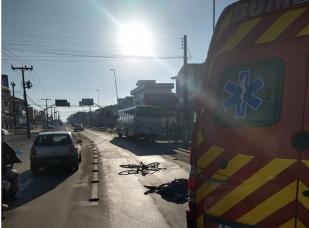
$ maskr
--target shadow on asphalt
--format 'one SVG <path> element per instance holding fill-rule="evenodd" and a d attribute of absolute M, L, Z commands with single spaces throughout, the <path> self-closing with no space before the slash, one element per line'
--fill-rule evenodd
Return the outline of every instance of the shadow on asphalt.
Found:
<path fill-rule="evenodd" d="M 34 175 L 32 173 L 30 169 L 20 174 L 20 179 L 27 179 L 27 177 L 31 176 L 31 179 L 29 179 L 27 184 L 32 185 L 30 189 L 26 187 L 20 194 L 23 196 L 19 200 L 12 203 L 12 204 L 6 211 L 12 210 L 17 207 L 28 203 L 36 199 L 57 187 L 57 186 L 63 182 L 73 174 L 75 173 L 72 169 L 55 167 L 53 168 L 44 168 Z M 21 185 L 20 184 L 20 189 L 25 186 Z"/>
<path fill-rule="evenodd" d="M 171 156 L 177 154 L 174 150 L 174 148 L 168 147 L 156 142 L 151 142 L 153 141 L 143 139 L 126 137 L 118 138 L 120 137 L 115 137 L 109 142 L 113 144 L 115 144 L 114 145 L 129 151 L 133 153 L 138 156 L 160 155 L 169 155 Z"/>

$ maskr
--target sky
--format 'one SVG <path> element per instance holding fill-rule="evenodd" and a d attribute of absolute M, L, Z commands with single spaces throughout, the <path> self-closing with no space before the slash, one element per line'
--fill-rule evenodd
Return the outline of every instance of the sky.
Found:
<path fill-rule="evenodd" d="M 102 107 L 116 104 L 116 87 L 119 99 L 130 95 L 130 91 L 136 88 L 137 80 L 154 80 L 158 83 L 176 83 L 172 77 L 177 75 L 183 64 L 184 51 L 182 47 L 182 38 L 187 35 L 188 63 L 204 63 L 213 31 L 213 0 L 52 0 L 1 0 L 1 73 L 9 76 L 9 84 L 15 83 L 15 96 L 23 99 L 22 82 L 22 74 L 20 70 L 12 70 L 10 66 L 19 67 L 33 67 L 32 71 L 28 70 L 24 72 L 25 81 L 30 80 L 33 86 L 26 91 L 28 103 L 37 110 L 43 110 L 46 106 L 51 106 L 59 99 L 66 99 L 72 107 L 55 107 L 64 122 L 67 117 L 79 111 L 89 111 L 90 106 L 80 107 L 78 102 L 87 98 L 93 99 L 94 103 Z M 225 7 L 237 0 L 215 0 L 215 22 L 220 14 Z M 93 105 L 90 109 L 94 110 L 98 107 Z"/>

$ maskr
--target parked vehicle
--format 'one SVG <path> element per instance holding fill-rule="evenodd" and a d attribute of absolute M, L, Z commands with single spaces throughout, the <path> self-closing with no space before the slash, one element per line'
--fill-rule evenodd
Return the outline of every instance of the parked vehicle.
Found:
<path fill-rule="evenodd" d="M 48 125 L 47 128 L 48 129 L 54 129 L 56 127 L 52 125 Z M 46 129 L 46 125 L 44 125 L 43 124 L 42 129 Z"/>
<path fill-rule="evenodd" d="M 124 135 L 127 137 L 133 136 L 136 137 L 140 137 L 148 139 L 152 138 L 154 141 L 156 136 L 161 134 L 162 128 L 161 129 L 162 119 L 162 113 L 161 108 L 156 106 L 142 105 L 134 106 L 129 108 L 123 109 L 118 111 L 117 126 L 117 131 L 120 138 Z"/>
<path fill-rule="evenodd" d="M 9 135 L 9 132 L 5 129 L 2 128 L 2 136 Z"/>
<path fill-rule="evenodd" d="M 81 159 L 81 145 L 82 141 L 77 139 L 71 132 L 67 131 L 57 131 L 53 132 L 43 132 L 37 135 L 32 146 L 30 156 L 30 165 L 32 173 L 36 173 L 41 166 L 71 166 L 74 170 L 78 170 Z"/>
<path fill-rule="evenodd" d="M 196 100 L 196 111 L 193 132 L 190 159 L 191 169 L 189 179 L 189 209 L 186 213 L 189 228 L 204 227 L 211 228 L 228 227 L 309 227 L 309 70 L 309 1 L 265 1 L 243 0 L 228 6 L 222 13 L 216 25 L 203 71 L 200 88 Z"/>
<path fill-rule="evenodd" d="M 84 124 L 75 124 L 74 127 L 74 131 L 80 131 L 78 130 L 83 131 L 84 130 L 83 125 Z"/>

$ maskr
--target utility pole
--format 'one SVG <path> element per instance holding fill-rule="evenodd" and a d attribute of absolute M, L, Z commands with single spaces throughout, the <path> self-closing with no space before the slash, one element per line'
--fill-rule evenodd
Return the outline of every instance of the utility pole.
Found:
<path fill-rule="evenodd" d="M 24 71 L 33 70 L 33 67 L 29 68 L 27 66 L 23 67 L 13 67 L 13 64 L 11 67 L 14 72 L 15 68 L 17 70 L 21 70 L 22 74 L 23 85 L 24 97 L 24 104 L 26 108 L 26 115 L 27 131 L 27 138 L 30 138 L 31 136 L 30 134 L 29 121 L 28 106 L 27 99 L 25 86 Z M 27 84 L 27 88 L 30 88 L 30 80 L 29 82 L 29 87 Z M 28 82 L 27 83 L 28 85 Z"/>
<path fill-rule="evenodd" d="M 98 92 L 98 106 L 99 104 L 99 90 L 95 90 Z"/>
<path fill-rule="evenodd" d="M 45 100 L 46 102 L 46 110 L 45 108 L 46 112 L 46 122 L 45 120 L 46 124 L 45 130 L 49 129 L 48 128 L 48 111 L 47 104 L 47 100 L 52 100 L 50 99 L 42 99 L 41 97 L 41 100 Z"/>
<path fill-rule="evenodd" d="M 117 108 L 117 112 L 119 110 L 118 105 L 118 98 L 117 85 L 116 78 L 115 69 L 109 69 L 114 72 L 115 84 L 116 91 L 116 95 L 117 101 L 116 100 Z"/>
<path fill-rule="evenodd" d="M 184 49 L 184 67 L 183 86 L 183 142 L 184 144 L 188 144 L 189 143 L 188 134 L 188 97 L 187 78 L 187 36 L 185 35 L 183 39 Z"/>
<path fill-rule="evenodd" d="M 16 116 L 15 101 L 15 97 L 14 88 L 16 84 L 13 82 L 11 82 L 11 83 L 13 90 L 13 110 L 14 124 L 14 129 L 16 129 Z"/>
<path fill-rule="evenodd" d="M 56 128 L 56 109 L 55 111 L 56 107 L 54 107 L 54 111 L 53 118 L 54 125 Z"/>

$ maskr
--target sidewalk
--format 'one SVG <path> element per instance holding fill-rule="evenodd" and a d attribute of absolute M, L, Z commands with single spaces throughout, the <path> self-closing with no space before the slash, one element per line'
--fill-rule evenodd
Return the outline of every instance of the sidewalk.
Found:
<path fill-rule="evenodd" d="M 177 143 L 173 143 L 173 139 L 171 138 L 174 136 L 164 134 L 157 136 L 157 137 L 155 141 L 158 143 L 164 144 L 166 146 L 183 151 L 189 153 L 190 153 L 191 142 L 190 140 L 188 145 L 186 145 L 184 144 L 182 139 L 178 140 L 178 142 Z M 86 127 L 86 128 L 98 131 L 103 131 L 108 133 L 117 135 L 116 129 L 114 127 L 112 131 L 110 127 L 104 128 L 100 128 L 92 127 L 94 128 L 88 127 Z"/>
<path fill-rule="evenodd" d="M 155 141 L 158 143 L 164 144 L 166 146 L 183 151 L 189 153 L 190 153 L 191 141 L 188 142 L 190 143 L 186 145 L 184 144 L 182 139 L 178 140 L 178 142 L 177 143 L 173 143 L 173 139 L 171 138 L 174 136 L 164 134 L 157 136 L 157 137 Z M 108 133 L 117 135 L 116 129 L 114 127 L 112 131 L 110 127 L 102 128 L 104 127 L 100 128 L 92 127 L 94 128 L 88 127 L 84 127 L 93 130 L 99 131 L 103 131 Z"/>
<path fill-rule="evenodd" d="M 174 136 L 168 135 L 158 135 L 156 141 L 158 143 L 165 144 L 165 146 L 171 147 L 176 149 L 181 150 L 185 152 L 190 153 L 191 142 L 190 140 L 189 144 L 184 144 L 183 140 L 182 139 L 178 140 L 178 142 L 177 143 L 173 143 L 173 139 L 171 138 Z"/>
<path fill-rule="evenodd" d="M 13 142 L 17 140 L 26 139 L 27 139 L 27 133 L 26 129 L 21 129 L 17 130 L 16 135 L 14 129 L 8 129 L 9 135 L 5 135 L 4 137 L 7 142 Z M 40 127 L 39 127 L 36 129 L 30 130 L 30 133 L 31 139 L 34 139 L 36 136 L 38 134 L 44 130 Z"/>

